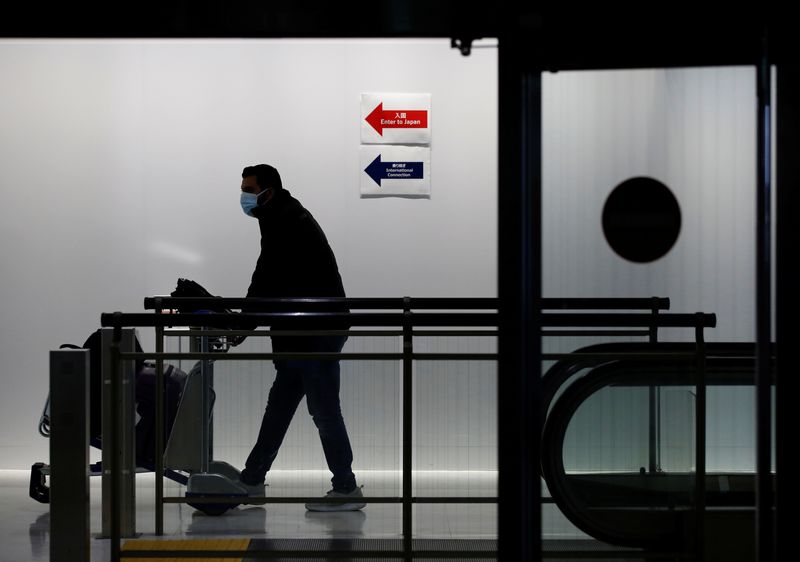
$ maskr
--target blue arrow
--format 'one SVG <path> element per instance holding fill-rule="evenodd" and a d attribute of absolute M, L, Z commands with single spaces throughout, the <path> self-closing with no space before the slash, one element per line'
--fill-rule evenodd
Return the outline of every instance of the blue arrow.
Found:
<path fill-rule="evenodd" d="M 383 179 L 423 179 L 423 162 L 383 162 L 380 153 L 364 171 L 380 186 Z"/>

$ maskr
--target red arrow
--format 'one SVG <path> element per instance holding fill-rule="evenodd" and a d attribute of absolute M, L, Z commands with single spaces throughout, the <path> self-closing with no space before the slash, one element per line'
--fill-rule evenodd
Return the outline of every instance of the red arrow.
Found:
<path fill-rule="evenodd" d="M 382 102 L 367 116 L 366 120 L 382 137 L 383 129 L 392 128 L 406 129 L 427 128 L 428 124 L 428 110 L 392 110 L 384 111 Z"/>

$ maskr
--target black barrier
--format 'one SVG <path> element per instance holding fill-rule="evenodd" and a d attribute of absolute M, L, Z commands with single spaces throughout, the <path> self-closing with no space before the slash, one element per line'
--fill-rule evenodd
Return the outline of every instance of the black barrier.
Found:
<path fill-rule="evenodd" d="M 414 353 L 413 338 L 421 334 L 414 327 L 438 328 L 424 331 L 425 335 L 497 335 L 497 330 L 474 332 L 464 328 L 498 328 L 497 299 L 436 298 L 368 299 L 333 298 L 293 299 L 264 299 L 172 297 L 148 297 L 144 305 L 156 313 L 101 313 L 101 325 L 119 333 L 122 327 L 151 327 L 156 329 L 156 353 L 117 353 L 117 359 L 156 358 L 156 375 L 161 377 L 163 360 L 167 358 L 245 360 L 311 356 L 322 359 L 387 359 L 403 361 L 403 430 L 402 497 L 365 497 L 364 503 L 402 503 L 402 550 L 390 553 L 408 559 L 419 556 L 412 535 L 412 505 L 418 503 L 497 503 L 498 497 L 412 497 L 412 364 L 414 360 L 498 359 L 495 353 Z M 221 354 L 217 352 L 164 353 L 163 340 L 166 327 L 202 326 L 208 328 L 231 329 L 230 334 L 250 334 L 267 335 L 289 331 L 308 334 L 345 325 L 351 328 L 340 333 L 355 333 L 354 327 L 389 328 L 394 330 L 365 330 L 359 334 L 402 336 L 402 353 L 247 353 Z M 540 325 L 544 328 L 576 328 L 574 332 L 555 331 L 555 335 L 603 334 L 613 337 L 637 335 L 656 343 L 659 328 L 692 328 L 695 341 L 702 342 L 703 329 L 716 326 L 716 315 L 703 313 L 685 314 L 660 312 L 669 308 L 669 298 L 647 298 L 608 298 L 544 299 L 543 308 L 560 312 L 541 312 Z M 231 501 L 212 497 L 164 497 L 162 478 L 156 478 L 156 534 L 163 535 L 163 505 L 169 503 L 218 502 Z M 305 503 L 319 498 L 247 498 L 240 503 L 252 504 L 281 503 Z M 206 336 L 224 334 L 223 330 L 216 331 L 188 329 L 179 331 L 181 335 Z M 348 554 L 354 558 L 388 556 L 389 552 L 366 550 Z M 644 354 L 650 358 L 673 357 L 672 350 L 654 349 Z M 453 550 L 437 552 L 448 557 L 472 557 L 477 553 Z M 269 326 L 279 324 L 280 330 L 243 330 L 241 326 Z M 158 411 L 156 417 L 156 434 L 160 436 L 163 430 L 163 412 Z M 118 540 L 112 547 L 112 561 L 129 554 L 120 552 Z M 162 385 L 160 380 L 156 385 L 156 404 L 163 404 Z M 163 313 L 177 309 L 196 309 L 203 313 Z M 156 475 L 164 472 L 163 458 L 159 457 L 156 464 Z M 298 557 L 302 552 L 282 551 L 281 556 Z M 553 359 L 576 354 L 552 354 L 542 358 Z M 340 312 L 344 307 L 362 312 Z M 245 313 L 230 312 L 237 308 L 247 309 Z M 643 328 L 633 333 L 625 328 Z"/>

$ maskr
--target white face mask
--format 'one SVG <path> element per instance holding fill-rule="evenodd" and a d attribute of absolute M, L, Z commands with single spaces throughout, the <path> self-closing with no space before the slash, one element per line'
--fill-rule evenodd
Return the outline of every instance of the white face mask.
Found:
<path fill-rule="evenodd" d="M 241 206 L 245 214 L 252 217 L 252 210 L 258 206 L 258 194 L 254 194 L 245 192 L 241 192 L 240 199 Z"/>

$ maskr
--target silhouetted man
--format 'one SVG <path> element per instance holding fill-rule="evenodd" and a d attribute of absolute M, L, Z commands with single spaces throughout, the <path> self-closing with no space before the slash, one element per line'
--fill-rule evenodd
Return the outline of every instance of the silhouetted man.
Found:
<path fill-rule="evenodd" d="M 261 251 L 246 297 L 344 297 L 345 293 L 335 257 L 323 231 L 309 211 L 283 187 L 278 171 L 272 166 L 260 164 L 243 168 L 241 188 L 241 206 L 246 215 L 257 218 L 261 234 Z M 270 391 L 258 437 L 239 479 L 251 495 L 263 495 L 265 477 L 275 459 L 299 403 L 305 394 L 309 411 L 318 430 L 329 469 L 333 473 L 332 488 L 327 497 L 342 498 L 342 502 L 306 504 L 306 508 L 313 511 L 345 511 L 361 509 L 365 504 L 357 499 L 363 496 L 351 468 L 353 456 L 339 401 L 340 375 L 339 361 L 298 359 L 273 361 L 278 373 Z M 347 336 L 298 336 L 272 336 L 273 352 L 340 352 Z"/>

